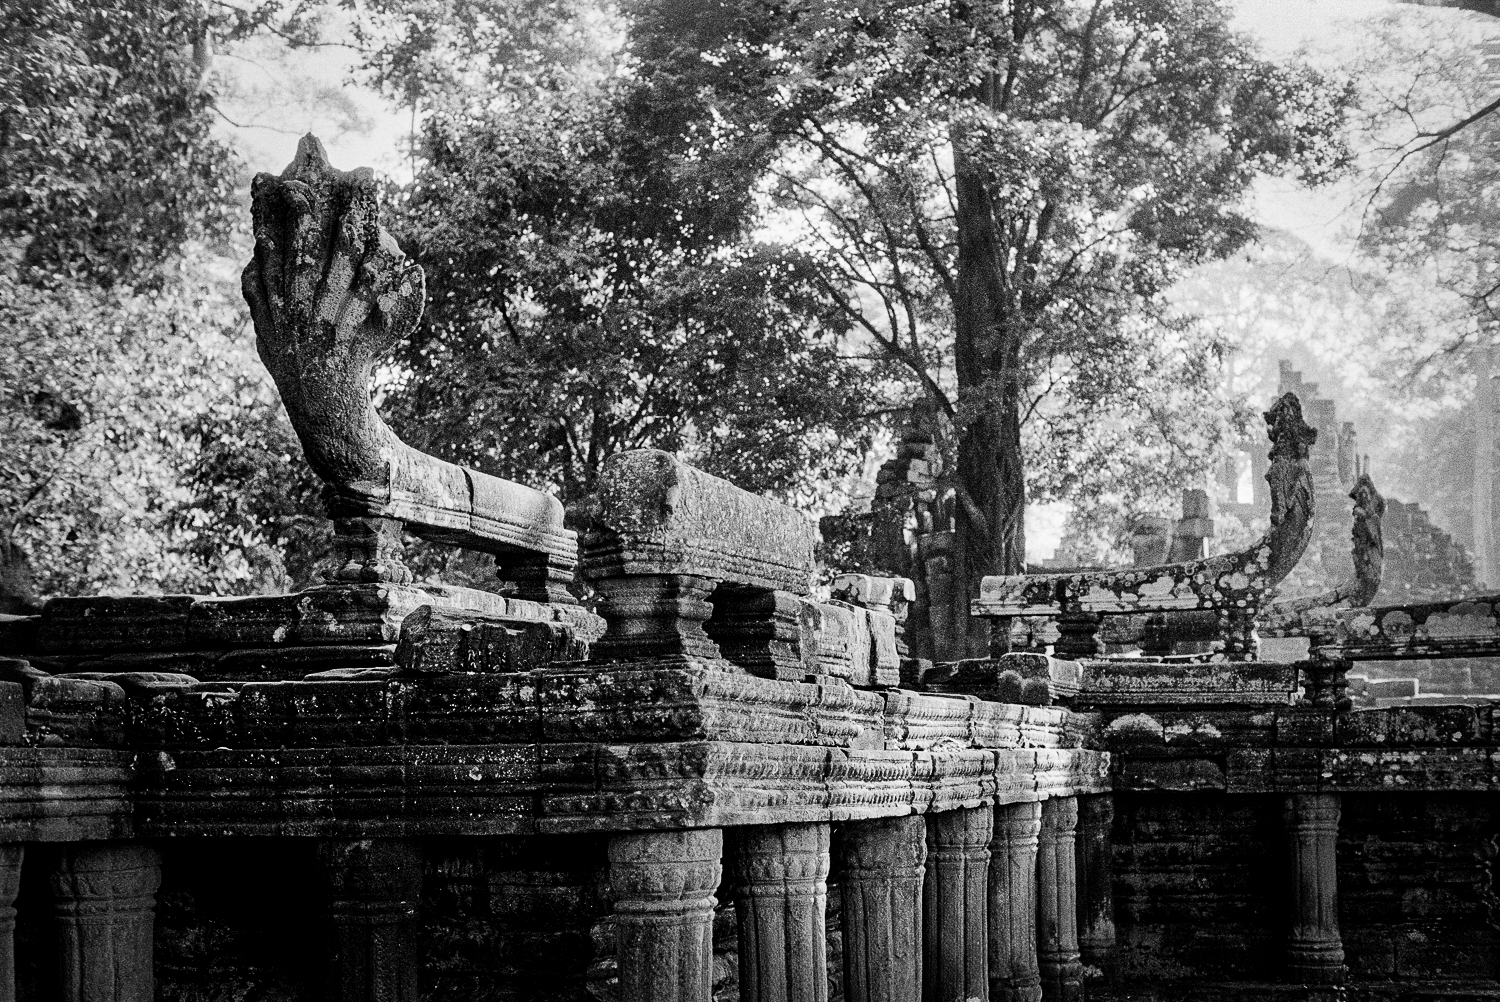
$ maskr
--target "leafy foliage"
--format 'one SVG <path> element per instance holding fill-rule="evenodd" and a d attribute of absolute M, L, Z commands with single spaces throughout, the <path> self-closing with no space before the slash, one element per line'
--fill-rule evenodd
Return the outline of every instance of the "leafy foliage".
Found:
<path fill-rule="evenodd" d="M 386 398 L 405 437 L 421 447 L 524 481 L 561 484 L 565 498 L 587 490 L 604 459 L 619 450 L 651 446 L 682 451 L 690 460 L 747 488 L 811 502 L 816 478 L 856 467 L 868 438 L 874 395 L 867 386 L 870 371 L 841 357 L 849 318 L 823 295 L 818 262 L 792 249 L 741 238 L 749 198 L 746 184 L 681 163 L 675 143 L 641 132 L 637 116 L 661 112 L 625 87 L 538 103 L 518 113 L 431 119 L 425 135 L 426 167 L 395 202 L 394 231 L 426 270 L 430 304 L 421 329 L 399 352 Z"/>
<path fill-rule="evenodd" d="M 0 0 L 0 126 L 0 235 L 27 240 L 23 262 L 33 278 L 83 278 L 102 283 L 149 283 L 159 278 L 159 266 L 190 238 L 224 236 L 229 228 L 231 196 L 237 175 L 230 151 L 210 135 L 209 95 L 200 86 L 207 68 L 205 46 L 214 27 L 198 4 L 175 0 Z"/>
<path fill-rule="evenodd" d="M 1233 421 L 1213 371 L 1218 348 L 1212 334 L 1173 317 L 1160 298 L 1185 267 L 1230 253 L 1254 232 L 1239 205 L 1254 177 L 1283 172 L 1314 182 L 1340 169 L 1346 159 L 1337 132 L 1351 93 L 1302 67 L 1266 63 L 1230 27 L 1227 9 L 1211 4 L 1155 0 L 1102 4 L 1058 0 L 957 6 L 893 3 L 848 6 L 645 0 L 632 5 L 631 52 L 650 93 L 696 113 L 690 131 L 705 162 L 740 158 L 766 164 L 772 208 L 828 265 L 822 280 L 872 347 L 906 370 L 911 385 L 934 400 L 950 421 L 955 441 L 977 431 L 985 447 L 955 466 L 990 517 L 1008 501 L 973 486 L 998 459 L 986 416 L 1008 407 L 1034 426 L 1023 437 L 1030 498 L 1107 499 L 1126 482 L 1143 487 L 1199 469 Z M 1146 436 L 1122 432 L 1141 423 L 1154 430 Z M 661 128 L 682 131 L 680 118 L 668 116 Z M 977 267 L 964 274 L 964 253 Z"/>

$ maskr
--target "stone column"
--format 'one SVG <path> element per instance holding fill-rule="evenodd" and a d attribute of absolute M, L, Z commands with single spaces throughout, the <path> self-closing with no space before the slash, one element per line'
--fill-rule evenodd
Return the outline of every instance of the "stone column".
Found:
<path fill-rule="evenodd" d="M 1041 804 L 1041 825 L 1038 838 L 1037 874 L 1038 957 L 1043 997 L 1047 1002 L 1078 1002 L 1082 997 L 1082 965 L 1079 952 L 1076 912 L 1077 885 L 1076 878 L 1075 833 L 1078 820 L 1078 806 L 1076 797 L 1052 797 Z"/>
<path fill-rule="evenodd" d="M 912 1002 L 920 997 L 923 982 L 922 929 L 922 905 L 926 826 L 921 816 L 910 816 L 847 823 L 841 830 L 841 845 L 845 988 L 847 1002 Z"/>
<path fill-rule="evenodd" d="M 989 965 L 990 992 L 993 1002 L 1039 1002 L 1041 994 L 1037 952 L 1036 921 L 1037 848 L 1040 826 L 1040 803 L 1028 802 L 997 806 L 995 810 L 988 883 Z"/>
<path fill-rule="evenodd" d="M 1113 811 L 1112 794 L 1093 794 L 1079 797 L 1079 821 L 1076 851 L 1078 887 L 1078 935 L 1081 958 L 1084 964 L 1099 969 L 1107 979 L 1113 977 L 1116 952 L 1112 889 L 1112 837 Z"/>
<path fill-rule="evenodd" d="M 745 1002 L 826 1002 L 828 990 L 826 911 L 831 827 L 826 823 L 800 823 L 739 828 L 732 833 L 730 861 L 738 923 L 741 999 Z"/>
<path fill-rule="evenodd" d="M 61 847 L 50 879 L 57 941 L 57 986 L 59 1002 L 151 1002 L 154 998 L 154 895 L 160 883 L 160 855 L 147 845 L 130 842 L 80 842 Z"/>
<path fill-rule="evenodd" d="M 1297 981 L 1318 984 L 1338 984 L 1344 979 L 1344 957 L 1339 930 L 1336 889 L 1336 844 L 1340 813 L 1340 801 L 1337 794 L 1297 794 L 1286 797 L 1284 814 L 1289 844 L 1292 881 L 1292 917 L 1288 949 L 1289 974 Z"/>
<path fill-rule="evenodd" d="M 989 1002 L 987 897 L 991 839 L 993 835 L 993 808 L 985 806 L 972 809 L 958 809 L 929 815 L 927 830 L 928 852 L 923 904 L 924 926 L 924 1002 Z"/>
<path fill-rule="evenodd" d="M 420 847 L 403 839 L 367 839 L 363 840 L 326 840 L 319 845 L 319 857 L 330 886 L 329 914 L 333 925 L 333 959 L 328 972 L 336 1002 L 417 1002 L 417 912 L 422 880 L 423 861 Z"/>
<path fill-rule="evenodd" d="M 0 1002 L 16 1002 L 14 936 L 16 916 L 15 902 L 18 894 L 22 863 L 25 847 L 24 843 L 0 844 Z"/>
<path fill-rule="evenodd" d="M 616 927 L 620 1002 L 710 1002 L 712 990 L 713 917 L 721 874 L 722 832 L 719 828 L 694 830 L 629 833 L 613 836 L 609 846 L 610 880 L 614 896 L 614 918 Z"/>

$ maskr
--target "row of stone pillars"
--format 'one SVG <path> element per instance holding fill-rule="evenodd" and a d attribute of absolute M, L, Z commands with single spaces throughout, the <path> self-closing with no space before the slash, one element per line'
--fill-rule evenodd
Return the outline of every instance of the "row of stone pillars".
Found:
<path fill-rule="evenodd" d="M 1081 998 L 1085 965 L 1110 970 L 1114 951 L 1110 858 L 1111 796 L 1106 794 L 841 824 L 836 843 L 827 822 L 619 834 L 609 841 L 621 1002 L 708 1002 L 712 994 L 713 918 L 726 855 L 738 916 L 743 1002 L 826 1002 L 828 990 L 826 935 L 827 880 L 833 855 L 839 857 L 843 908 L 844 991 L 849 1002 L 1072 1002 Z M 149 1002 L 153 997 L 153 899 L 160 881 L 160 856 L 144 843 L 82 842 L 45 848 L 42 858 L 49 871 L 57 998 L 62 1002 Z M 423 876 L 421 847 L 401 839 L 324 840 L 319 852 L 331 889 L 336 1002 L 417 1002 L 416 914 Z M 1305 982 L 1325 983 L 1342 979 L 1334 858 L 1340 806 L 1336 795 L 1293 795 L 1285 808 L 1295 892 L 1289 951 L 1292 975 Z M 0 845 L 0 1002 L 15 1002 L 14 928 L 24 845 Z"/>
<path fill-rule="evenodd" d="M 1081 997 L 1085 962 L 1107 967 L 1114 946 L 1109 883 L 1109 796 L 1098 795 L 843 824 L 834 845 L 828 823 L 796 823 L 736 829 L 630 833 L 613 837 L 609 849 L 622 1002 L 706 1002 L 711 998 L 713 914 L 725 855 L 738 912 L 741 998 L 746 1002 L 825 1002 L 828 991 L 825 915 L 830 857 L 839 856 L 843 910 L 844 993 L 849 1002 L 971 1002 L 975 1000 L 1072 1002 Z M 1085 827 L 1081 848 L 1074 846 L 1081 813 Z"/>

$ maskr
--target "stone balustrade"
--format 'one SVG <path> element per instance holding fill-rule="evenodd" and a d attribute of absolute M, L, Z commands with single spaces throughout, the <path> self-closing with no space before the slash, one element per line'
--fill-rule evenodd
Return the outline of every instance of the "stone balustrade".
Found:
<path fill-rule="evenodd" d="M 800 514 L 652 450 L 608 460 L 593 495 L 570 512 L 599 616 L 569 596 L 575 543 L 551 496 L 434 460 L 400 444 L 374 413 L 365 384 L 369 362 L 418 315 L 421 276 L 380 238 L 371 179 L 333 171 L 311 140 L 284 177 L 256 179 L 257 255 L 245 278 L 261 346 L 329 496 L 340 564 L 328 585 L 293 595 L 227 599 L 175 595 L 56 599 L 36 617 L 0 619 L 0 1001 L 125 1002 L 191 997 L 192 948 L 215 997 L 327 997 L 343 1002 L 404 1002 L 452 995 L 429 952 L 490 922 L 501 930 L 474 952 L 510 950 L 510 964 L 469 969 L 472 997 L 581 996 L 586 978 L 620 1002 L 705 1002 L 732 989 L 724 958 L 736 954 L 743 1002 L 824 1002 L 836 982 L 847 1002 L 1071 1002 L 1142 961 L 1137 855 L 1117 837 L 1144 838 L 1187 801 L 1231 814 L 1230 795 L 1272 805 L 1283 839 L 1245 839 L 1243 853 L 1279 845 L 1283 979 L 1329 987 L 1345 977 L 1337 862 L 1351 801 L 1397 788 L 1434 795 L 1500 791 L 1492 704 L 1351 714 L 1307 668 L 1254 662 L 1253 611 L 1307 542 L 1306 429 L 1294 396 L 1272 408 L 1274 528 L 1246 553 L 1111 577 L 986 580 L 976 614 L 1060 618 L 1062 660 L 1038 654 L 933 667 L 902 689 L 901 618 L 913 592 L 905 579 L 843 576 L 828 603 L 812 600 L 814 527 Z M 1228 640 L 1220 661 L 1089 661 L 1102 614 L 1209 612 Z M 384 311 L 344 338 L 345 364 L 313 373 L 331 343 L 314 339 L 319 268 L 346 267 L 350 249 L 323 247 L 338 225 L 366 244 Z M 497 555 L 507 594 L 411 583 L 399 555 L 401 528 Z M 1428 610 L 1407 634 L 1394 614 L 1339 635 L 1402 648 L 1494 632 L 1488 603 Z M 233 943 L 255 957 L 216 956 L 224 926 L 195 912 L 238 878 L 234 915 L 274 898 L 273 928 Z M 277 865 L 239 873 L 270 846 L 285 850 Z M 470 871 L 451 862 L 459 850 L 485 860 Z M 305 967 L 265 972 L 300 950 Z"/>

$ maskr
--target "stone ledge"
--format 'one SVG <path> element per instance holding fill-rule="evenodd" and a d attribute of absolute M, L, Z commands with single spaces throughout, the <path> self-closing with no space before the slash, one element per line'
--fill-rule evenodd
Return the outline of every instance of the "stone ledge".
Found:
<path fill-rule="evenodd" d="M 30 841 L 56 842 L 133 837 L 131 792 L 134 754 L 105 749 L 0 747 L 0 838 L 7 842 Z"/>
<path fill-rule="evenodd" d="M 361 836 L 600 831 L 859 819 L 1108 791 L 1108 754 L 1086 750 L 975 750 L 894 752 L 721 742 L 678 742 L 670 744 L 474 746 L 184 751 L 141 758 L 136 787 L 137 832 L 149 836 L 227 834 L 330 835 L 355 833 Z"/>
<path fill-rule="evenodd" d="M 899 690 L 880 692 L 855 689 L 837 679 L 786 682 L 724 672 L 708 665 L 686 665 L 670 668 L 559 669 L 506 675 L 439 675 L 417 679 L 390 678 L 194 685 L 133 693 L 128 699 L 128 742 L 139 748 L 268 747 L 333 747 L 378 744 L 683 741 L 708 740 L 899 750 L 1019 747 L 1081 747 L 1097 741 L 1096 718 L 1057 708 L 992 703 Z"/>
<path fill-rule="evenodd" d="M 1500 790 L 1500 749 L 1493 747 L 1466 748 L 1368 749 L 1306 748 L 1242 749 L 1219 754 L 1186 753 L 1113 756 L 1113 789 L 1117 791 L 1184 791 L 1215 790 L 1232 793 L 1451 792 Z"/>
<path fill-rule="evenodd" d="M 282 596 L 214 597 L 184 595 L 58 598 L 48 601 L 36 623 L 36 652 L 53 656 L 107 656 L 131 653 L 161 654 L 171 651 L 227 651 L 234 648 L 284 649 L 307 645 L 388 645 L 397 642 L 404 618 L 424 605 L 446 613 L 474 613 L 497 620 L 523 622 L 573 622 L 582 640 L 596 639 L 603 631 L 603 621 L 579 607 L 555 606 L 462 587 L 382 584 L 326 585 Z"/>

